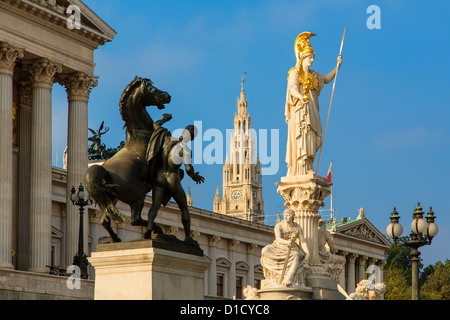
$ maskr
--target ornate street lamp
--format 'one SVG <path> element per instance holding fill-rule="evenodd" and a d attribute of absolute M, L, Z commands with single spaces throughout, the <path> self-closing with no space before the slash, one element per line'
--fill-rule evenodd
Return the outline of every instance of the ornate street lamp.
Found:
<path fill-rule="evenodd" d="M 408 236 L 400 238 L 403 231 L 403 227 L 399 222 L 400 217 L 395 207 L 390 218 L 391 222 L 386 229 L 388 236 L 392 238 L 395 244 L 403 245 L 412 248 L 411 254 L 412 274 L 412 300 L 420 300 L 419 291 L 419 287 L 418 283 L 419 279 L 419 273 L 418 266 L 420 253 L 417 249 L 423 246 L 431 244 L 432 240 L 437 234 L 439 230 L 438 226 L 434 222 L 435 218 L 434 213 L 431 207 L 426 217 L 426 221 L 423 217 L 424 213 L 419 202 L 413 213 L 413 220 L 411 224 L 411 234 Z"/>
<path fill-rule="evenodd" d="M 84 252 L 84 222 L 83 224 L 84 207 L 93 203 L 89 196 L 87 200 L 84 199 L 85 194 L 83 185 L 81 183 L 77 191 L 73 185 L 71 192 L 71 200 L 73 204 L 79 206 L 80 215 L 79 226 L 79 234 L 78 251 L 73 259 L 73 265 L 80 267 L 80 275 L 82 279 L 88 279 L 88 262 L 86 254 Z"/>

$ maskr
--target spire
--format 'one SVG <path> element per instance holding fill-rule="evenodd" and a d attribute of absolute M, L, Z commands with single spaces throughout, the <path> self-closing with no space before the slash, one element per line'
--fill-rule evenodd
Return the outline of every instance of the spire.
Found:
<path fill-rule="evenodd" d="M 245 72 L 241 80 L 241 88 L 240 97 L 238 100 L 238 113 L 239 115 L 243 115 L 247 114 L 247 101 L 245 97 L 245 74 L 246 76 L 247 72 Z"/>
<path fill-rule="evenodd" d="M 218 186 L 216 191 L 215 198 L 221 199 L 220 198 L 219 186 Z"/>
<path fill-rule="evenodd" d="M 241 100 L 245 100 L 245 75 L 248 73 L 246 72 L 245 71 L 243 77 L 242 75 L 241 86 Z"/>

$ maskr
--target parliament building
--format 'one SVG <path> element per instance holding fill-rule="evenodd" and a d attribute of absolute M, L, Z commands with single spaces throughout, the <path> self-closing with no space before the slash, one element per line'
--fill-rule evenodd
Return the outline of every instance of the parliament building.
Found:
<path fill-rule="evenodd" d="M 81 286 L 76 288 L 69 285 L 66 270 L 72 263 L 77 250 L 79 226 L 79 208 L 70 201 L 71 188 L 80 184 L 89 165 L 87 148 L 88 134 L 87 118 L 90 92 L 101 83 L 95 75 L 94 53 L 97 48 L 113 40 L 117 32 L 80 0 L 0 0 L 0 148 L 2 152 L 0 156 L 0 300 L 37 299 L 94 299 L 95 269 L 90 265 L 88 279 L 81 280 Z M 273 226 L 263 224 L 265 218 L 261 169 L 251 132 L 252 125 L 243 83 L 234 122 L 234 132 L 229 155 L 223 169 L 223 195 L 217 192 L 211 210 L 195 207 L 195 199 L 188 194 L 188 202 L 191 215 L 191 233 L 211 263 L 205 274 L 204 299 L 243 299 L 242 289 L 249 284 L 258 288 L 264 277 L 260 259 L 262 248 L 274 240 Z M 345 272 L 341 273 L 340 284 L 348 292 L 353 292 L 358 281 L 367 277 L 367 268 L 372 265 L 383 268 L 385 251 L 390 245 L 389 241 L 367 218 L 361 209 L 358 218 L 327 222 L 327 228 L 333 236 L 338 253 L 346 258 Z M 67 163 L 66 168 L 53 167 L 51 160 L 52 138 L 52 88 L 59 85 L 66 89 L 68 102 Z M 86 206 L 84 225 L 84 252 L 89 256 L 97 250 L 97 245 L 111 242 L 109 235 L 100 224 L 101 213 L 95 205 Z M 156 220 L 166 233 L 183 239 L 183 227 L 178 206 L 172 201 L 161 209 Z M 112 224 L 122 241 L 141 240 L 145 229 L 130 225 L 130 208 L 122 203 L 118 203 L 118 208 L 127 219 L 123 224 Z M 69 27 L 70 17 L 80 9 L 79 25 Z M 142 213 L 144 220 L 151 205 L 151 198 L 147 196 Z"/>

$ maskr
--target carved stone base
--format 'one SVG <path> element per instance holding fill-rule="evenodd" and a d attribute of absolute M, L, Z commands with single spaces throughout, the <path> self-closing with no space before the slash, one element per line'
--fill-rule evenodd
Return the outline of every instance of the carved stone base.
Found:
<path fill-rule="evenodd" d="M 277 285 L 272 282 L 267 283 L 263 280 L 261 289 L 257 291 L 257 300 L 311 300 L 313 297 L 313 289 L 309 287 L 299 285 L 295 285 L 290 287 L 283 286 L 281 285 Z"/>
<path fill-rule="evenodd" d="M 204 278 L 205 272 L 209 267 L 211 260 L 202 255 L 187 253 L 190 249 L 177 245 L 178 250 L 174 251 L 163 248 L 166 244 L 159 245 L 158 241 L 145 240 L 123 243 L 122 245 L 112 244 L 101 245 L 101 251 L 92 253 L 89 261 L 95 268 L 96 273 L 95 290 L 95 300 L 204 300 Z M 194 252 L 199 251 L 194 248 Z"/>
<path fill-rule="evenodd" d="M 331 192 L 330 187 L 333 185 L 327 183 L 326 179 L 315 174 L 308 174 L 308 175 L 292 177 L 282 177 L 281 182 L 275 183 L 278 187 L 277 191 L 285 200 L 285 206 L 297 212 L 302 211 L 307 211 L 318 214 L 317 213 L 320 207 L 323 207 L 323 201 Z"/>
<path fill-rule="evenodd" d="M 327 183 L 326 179 L 315 174 L 308 174 L 308 175 L 292 177 L 282 177 L 281 182 L 275 183 L 278 187 L 277 191 L 285 200 L 285 206 L 295 212 L 295 222 L 299 224 L 303 231 L 305 240 L 308 246 L 310 253 L 310 262 L 313 264 L 319 264 L 320 261 L 318 253 L 318 222 L 321 217 L 318 213 L 319 208 L 324 206 L 323 200 L 331 193 L 330 186 L 332 185 Z"/>
<path fill-rule="evenodd" d="M 311 265 L 310 268 L 310 273 L 306 277 L 306 284 L 311 287 L 313 292 L 312 297 L 313 300 L 345 300 L 344 296 L 338 291 L 337 287 L 338 281 L 332 279 L 333 276 L 332 271 L 327 265 Z"/>

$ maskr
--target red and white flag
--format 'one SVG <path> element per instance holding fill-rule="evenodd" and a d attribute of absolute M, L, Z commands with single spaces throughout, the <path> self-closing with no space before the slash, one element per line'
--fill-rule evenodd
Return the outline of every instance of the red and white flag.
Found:
<path fill-rule="evenodd" d="M 330 164 L 326 178 L 328 183 L 332 183 L 332 159 L 330 163 Z"/>

